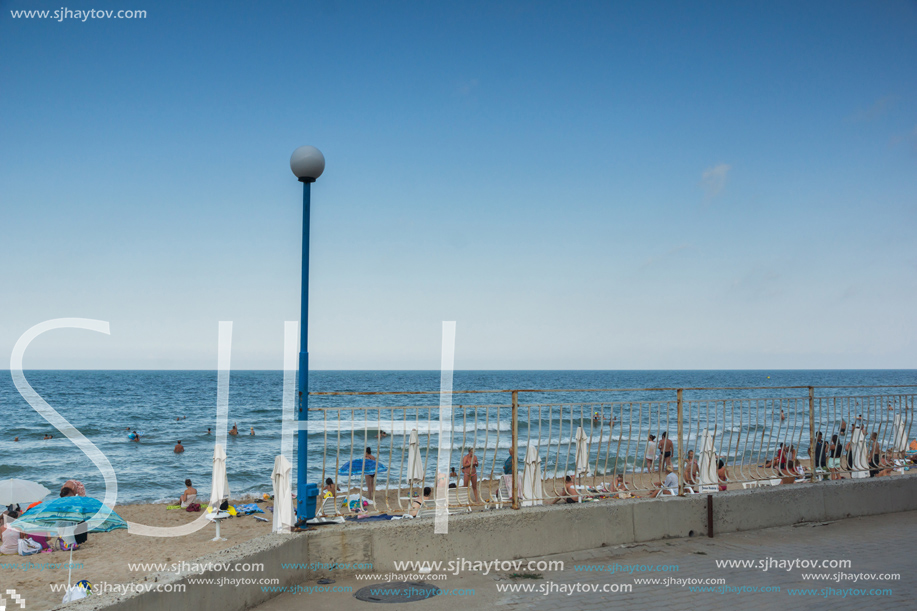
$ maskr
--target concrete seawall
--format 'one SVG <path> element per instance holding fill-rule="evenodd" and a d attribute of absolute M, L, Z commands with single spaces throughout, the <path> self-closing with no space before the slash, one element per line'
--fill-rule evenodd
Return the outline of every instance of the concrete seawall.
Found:
<path fill-rule="evenodd" d="M 449 516 L 449 535 L 434 535 L 432 519 L 324 526 L 315 531 L 293 535 L 269 535 L 204 558 L 199 562 L 264 563 L 265 572 L 243 575 L 251 578 L 270 577 L 280 579 L 280 586 L 293 586 L 322 575 L 340 574 L 341 570 L 280 569 L 281 563 L 313 563 L 332 564 L 371 563 L 374 573 L 395 572 L 395 560 L 447 561 L 465 557 L 469 561 L 536 557 L 643 541 L 707 535 L 707 495 L 686 496 L 537 507 Z M 910 475 L 761 488 L 712 494 L 714 534 L 906 511 L 917 510 L 917 477 Z M 147 582 L 172 586 L 187 584 L 186 593 L 149 592 L 116 598 L 109 596 L 90 598 L 65 606 L 70 610 L 106 609 L 121 611 L 177 611 L 192 607 L 197 611 L 244 611 L 278 594 L 262 591 L 261 585 L 223 586 L 189 584 L 188 576 L 161 574 L 148 577 Z M 212 571 L 191 578 L 238 579 L 239 573 Z"/>

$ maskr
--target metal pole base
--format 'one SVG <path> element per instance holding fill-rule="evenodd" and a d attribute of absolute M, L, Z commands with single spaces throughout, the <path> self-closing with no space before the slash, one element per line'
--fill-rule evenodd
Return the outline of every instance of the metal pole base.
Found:
<path fill-rule="evenodd" d="M 220 537 L 220 524 L 221 520 L 217 519 L 213 521 L 216 523 L 216 534 L 215 538 L 211 539 L 211 541 L 226 541 L 226 539 Z"/>

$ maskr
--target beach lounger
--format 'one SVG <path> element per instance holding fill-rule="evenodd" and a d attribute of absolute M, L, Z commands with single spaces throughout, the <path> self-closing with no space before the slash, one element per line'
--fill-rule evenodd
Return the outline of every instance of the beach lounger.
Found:
<path fill-rule="evenodd" d="M 500 477 L 499 484 L 495 500 L 496 509 L 500 509 L 504 503 L 512 505 L 512 494 L 511 490 L 512 484 L 512 475 L 505 474 Z M 517 473 L 517 481 L 518 487 L 521 487 L 521 478 Z M 519 498 L 521 498 L 521 491 L 519 494 Z"/>
<path fill-rule="evenodd" d="M 450 510 L 454 508 L 463 511 L 471 512 L 470 490 L 466 487 L 462 486 L 462 487 L 448 489 L 447 496 L 447 502 Z"/>
<path fill-rule="evenodd" d="M 341 515 L 340 507 L 344 502 L 344 497 L 328 497 L 323 499 L 321 505 L 316 513 L 317 516 L 328 517 L 332 517 Z"/>
<path fill-rule="evenodd" d="M 416 518 L 435 518 L 437 510 L 435 500 L 426 500 L 422 505 L 418 511 Z M 460 512 L 449 511 L 447 506 L 448 515 L 454 515 Z"/>
<path fill-rule="evenodd" d="M 755 481 L 748 482 L 744 482 L 742 483 L 743 489 L 747 489 L 759 487 L 759 483 L 756 479 Z"/>

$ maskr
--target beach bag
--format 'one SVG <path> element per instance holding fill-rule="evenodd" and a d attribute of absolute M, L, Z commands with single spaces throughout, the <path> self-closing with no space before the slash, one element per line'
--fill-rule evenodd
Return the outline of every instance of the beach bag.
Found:
<path fill-rule="evenodd" d="M 187 512 L 197 512 L 201 511 L 201 507 L 199 504 L 195 503 L 190 503 L 186 509 Z"/>
<path fill-rule="evenodd" d="M 71 587 L 64 596 L 62 602 L 67 603 L 85 598 L 89 595 L 90 591 L 86 589 L 82 584 L 78 584 Z"/>
<path fill-rule="evenodd" d="M 23 556 L 27 556 L 38 553 L 42 550 L 42 545 L 29 538 L 20 538 L 18 541 L 18 547 L 19 555 Z"/>
<path fill-rule="evenodd" d="M 59 538 L 58 540 L 61 551 L 74 551 L 79 549 L 79 545 L 75 543 L 73 544 L 69 544 L 64 540 Z"/>

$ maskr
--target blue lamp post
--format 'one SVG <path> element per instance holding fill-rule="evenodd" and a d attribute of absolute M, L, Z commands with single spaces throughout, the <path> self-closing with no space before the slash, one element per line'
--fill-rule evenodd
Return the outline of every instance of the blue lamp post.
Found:
<path fill-rule="evenodd" d="M 303 185 L 303 217 L 300 346 L 299 362 L 297 420 L 302 423 L 308 421 L 308 310 L 310 222 L 310 185 L 324 172 L 325 162 L 323 154 L 314 146 L 301 146 L 293 152 L 290 159 L 290 166 L 293 173 Z M 308 433 L 306 426 L 301 424 L 298 433 L 297 470 L 297 517 L 310 519 L 315 517 L 318 489 L 317 484 L 307 485 L 308 451 Z"/>

